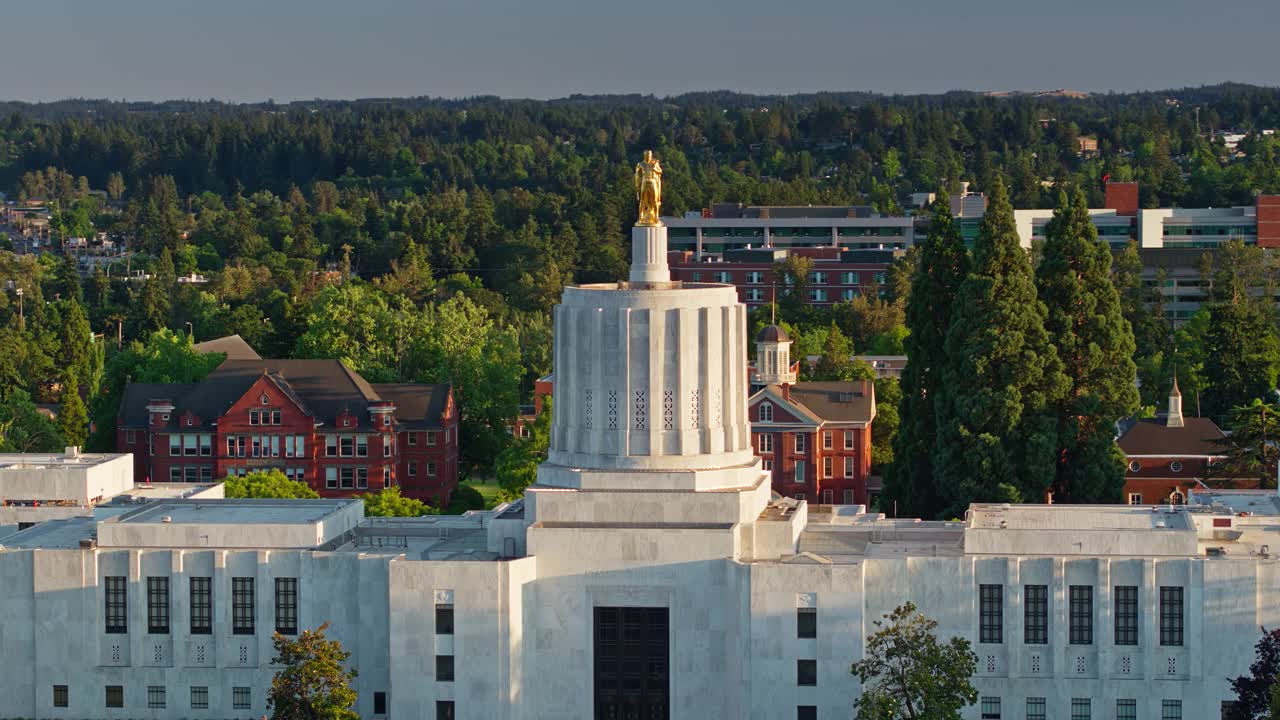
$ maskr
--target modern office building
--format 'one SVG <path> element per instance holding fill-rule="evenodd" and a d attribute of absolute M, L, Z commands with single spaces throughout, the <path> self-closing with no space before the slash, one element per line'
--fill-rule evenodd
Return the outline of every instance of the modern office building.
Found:
<path fill-rule="evenodd" d="M 337 360 L 226 360 L 201 382 L 186 384 L 131 383 L 125 388 L 117 423 L 117 448 L 134 454 L 136 482 L 206 482 L 255 470 L 278 469 L 290 478 L 307 483 L 324 497 L 342 497 L 397 485 L 405 496 L 447 505 L 458 478 L 458 414 L 450 385 L 400 384 L 371 384 Z"/>
<path fill-rule="evenodd" d="M 549 456 L 521 503 L 457 518 L 361 519 L 361 504 L 347 498 L 306 501 L 160 501 L 112 518 L 49 522 L 12 536 L 0 551 L 5 672 L 0 678 L 0 716 L 100 718 L 254 718 L 263 715 L 272 673 L 271 633 L 291 635 L 325 623 L 350 652 L 361 718 L 468 720 L 786 718 L 847 718 L 860 687 L 849 671 L 882 616 L 909 600 L 938 622 L 939 635 L 967 637 L 977 655 L 978 703 L 964 711 L 965 718 L 1213 718 L 1232 696 L 1227 678 L 1247 671 L 1260 629 L 1280 623 L 1280 564 L 1270 550 L 1280 519 L 1209 508 L 975 505 L 956 522 L 890 520 L 853 506 L 819 506 L 774 495 L 754 448 L 747 407 L 746 313 L 732 285 L 667 282 L 661 226 L 637 227 L 631 281 L 567 288 L 555 314 L 555 387 Z"/>
<path fill-rule="evenodd" d="M 913 218 L 906 216 L 888 216 L 875 214 L 869 206 L 745 206 L 735 203 L 719 203 L 700 212 L 691 212 L 682 217 L 665 217 L 661 219 L 667 227 L 671 251 L 690 251 L 695 261 L 722 258 L 726 251 L 761 248 L 809 248 L 824 247 L 851 250 L 873 249 L 878 250 L 907 249 L 914 243 L 915 232 Z"/>
<path fill-rule="evenodd" d="M 804 257 L 813 260 L 813 267 L 808 276 L 803 298 L 808 305 L 827 307 L 865 295 L 872 296 L 880 293 L 891 264 L 906 252 L 901 250 L 844 250 L 832 247 L 810 248 L 784 248 L 775 247 L 725 251 L 719 258 L 707 256 L 698 261 L 692 252 L 671 252 L 668 259 L 672 279 L 681 282 L 702 283 L 709 282 L 734 285 L 738 290 L 739 300 L 751 310 L 791 291 L 788 286 L 782 285 L 775 275 L 774 266 L 792 256 Z"/>

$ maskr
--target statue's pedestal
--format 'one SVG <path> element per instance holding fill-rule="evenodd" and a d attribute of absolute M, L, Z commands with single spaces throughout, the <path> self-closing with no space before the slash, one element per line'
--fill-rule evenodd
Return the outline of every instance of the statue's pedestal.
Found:
<path fill-rule="evenodd" d="M 633 283 L 665 283 L 670 281 L 670 274 L 667 262 L 667 228 L 661 224 L 653 226 L 634 226 L 632 232 L 632 262 L 629 280 Z"/>

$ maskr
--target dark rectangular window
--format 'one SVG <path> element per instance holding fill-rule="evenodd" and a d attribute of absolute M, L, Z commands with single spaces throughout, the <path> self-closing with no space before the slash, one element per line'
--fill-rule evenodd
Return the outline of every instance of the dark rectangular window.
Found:
<path fill-rule="evenodd" d="M 169 634 L 169 623 L 169 577 L 147 577 L 148 633 L 153 634 Z"/>
<path fill-rule="evenodd" d="M 437 700 L 436 703 L 436 720 L 455 720 L 454 701 Z"/>
<path fill-rule="evenodd" d="M 297 578 L 275 578 L 275 597 L 276 631 L 283 635 L 297 635 L 297 613 L 298 609 L 297 584 Z"/>
<path fill-rule="evenodd" d="M 1183 595 L 1183 587 L 1177 586 L 1161 586 L 1160 591 L 1160 645 L 1165 646 L 1183 646 L 1183 622 L 1184 618 Z"/>
<path fill-rule="evenodd" d="M 1029 697 L 1026 701 L 1026 720 L 1046 720 L 1046 699 L 1042 697 Z"/>
<path fill-rule="evenodd" d="M 373 711 L 375 715 L 385 715 L 387 711 L 387 699 L 386 692 L 380 691 L 374 691 L 374 709 Z"/>
<path fill-rule="evenodd" d="M 801 659 L 797 661 L 797 686 L 816 686 L 817 682 L 817 661 L 812 659 Z"/>
<path fill-rule="evenodd" d="M 250 709 L 251 705 L 251 696 L 249 687 L 233 687 L 233 709 Z"/>
<path fill-rule="evenodd" d="M 1182 720 L 1182 704 L 1181 700 L 1162 700 L 1162 709 L 1161 720 Z"/>
<path fill-rule="evenodd" d="M 1115 586 L 1114 591 L 1115 623 L 1115 645 L 1137 645 L 1138 639 L 1138 586 Z"/>
<path fill-rule="evenodd" d="M 999 697 L 982 697 L 980 706 L 981 712 L 981 718 L 984 720 L 1000 720 L 1001 716 L 1001 701 Z"/>
<path fill-rule="evenodd" d="M 801 706 L 797 706 L 797 720 L 817 720 L 817 710 L 816 706 L 808 705 L 803 705 Z"/>
<path fill-rule="evenodd" d="M 1002 596 L 1003 586 L 996 584 L 982 584 L 980 588 L 980 643 L 1002 643 Z"/>
<path fill-rule="evenodd" d="M 815 608 L 797 608 L 797 638 L 816 638 L 817 630 L 817 612 Z"/>
<path fill-rule="evenodd" d="M 454 682 L 454 655 L 436 655 L 436 680 L 440 682 Z"/>
<path fill-rule="evenodd" d="M 127 587 L 126 576 L 106 576 L 104 580 L 105 602 L 105 632 L 111 634 L 127 634 Z"/>
<path fill-rule="evenodd" d="M 667 720 L 669 716 L 669 610 L 665 608 L 643 607 L 595 607 L 594 612 L 594 628 L 595 718 L 609 718 L 640 717 L 646 720 Z"/>
<path fill-rule="evenodd" d="M 192 686 L 190 689 L 190 705 L 192 709 L 208 709 L 208 686 Z"/>
<path fill-rule="evenodd" d="M 166 707 L 165 686 L 148 686 L 147 707 L 150 709 L 163 709 Z"/>
<path fill-rule="evenodd" d="M 1118 699 L 1116 702 L 1116 720 L 1137 720 L 1136 700 L 1132 699 Z"/>
<path fill-rule="evenodd" d="M 451 604 L 446 604 L 441 603 L 435 605 L 435 626 L 437 635 L 454 635 L 454 606 Z"/>
<path fill-rule="evenodd" d="M 211 577 L 190 577 L 190 601 L 191 605 L 190 626 L 190 633 L 194 635 L 206 635 L 211 634 L 212 626 L 212 608 Z"/>
<path fill-rule="evenodd" d="M 1087 698 L 1073 698 L 1071 701 L 1071 715 L 1070 720 L 1091 720 L 1091 701 Z"/>
<path fill-rule="evenodd" d="M 233 577 L 232 585 L 233 634 L 242 635 L 251 635 L 255 633 L 254 610 L 254 577 Z"/>
<path fill-rule="evenodd" d="M 1025 585 L 1024 590 L 1024 644 L 1047 644 L 1048 632 L 1048 594 L 1046 585 Z"/>
<path fill-rule="evenodd" d="M 69 690 L 67 685 L 53 685 L 53 707 L 64 708 L 69 707 Z"/>
<path fill-rule="evenodd" d="M 1069 589 L 1069 644 L 1086 645 L 1092 644 L 1093 621 L 1092 586 L 1072 585 Z"/>
<path fill-rule="evenodd" d="M 122 708 L 124 703 L 124 693 L 123 686 L 119 685 L 107 685 L 105 688 L 105 704 L 107 708 Z"/>

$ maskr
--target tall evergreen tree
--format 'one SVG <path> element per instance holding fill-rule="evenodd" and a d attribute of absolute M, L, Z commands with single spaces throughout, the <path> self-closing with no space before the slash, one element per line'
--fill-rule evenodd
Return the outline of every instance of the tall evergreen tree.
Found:
<path fill-rule="evenodd" d="M 1045 329 L 1053 339 L 1068 385 L 1066 394 L 1052 405 L 1057 428 L 1057 466 L 1053 488 L 1055 500 L 1088 503 L 1120 502 L 1124 481 L 1124 460 L 1113 442 L 1115 422 L 1137 410 L 1139 402 L 1134 361 L 1135 343 L 1129 322 L 1123 316 L 1119 295 L 1110 278 L 1111 252 L 1098 238 L 1096 228 L 1090 218 L 1085 194 L 1078 189 L 1069 202 L 1065 193 L 1046 229 L 1042 260 L 1036 271 L 1039 296 L 1046 307 Z"/>
<path fill-rule="evenodd" d="M 960 287 L 945 345 L 947 360 L 936 404 L 938 435 L 933 458 L 935 482 L 948 516 L 960 515 L 973 501 L 1039 501 L 1054 479 L 1056 434 L 1050 406 L 1063 395 L 1066 383 L 1057 354 L 1044 327 L 1046 308 L 1037 296 L 1028 253 L 1021 247 L 1005 185 L 997 176 L 992 185 L 989 204 L 974 246 L 972 270 Z"/>
<path fill-rule="evenodd" d="M 886 473 L 885 497 L 889 510 L 895 505 L 900 516 L 935 517 L 943 508 L 933 483 L 932 449 L 938 437 L 934 406 L 942 385 L 942 375 L 947 362 L 945 342 L 959 288 L 968 272 L 969 258 L 959 231 L 944 200 L 934 205 L 930 230 L 919 251 L 905 311 L 909 333 L 904 342 L 908 362 L 901 379 L 900 425 L 893 441 L 893 461 Z"/>
<path fill-rule="evenodd" d="M 1267 315 L 1253 303 L 1240 300 L 1210 306 L 1203 373 L 1208 382 L 1204 398 L 1207 413 L 1224 425 L 1226 413 L 1233 407 L 1251 404 L 1254 399 L 1273 401 L 1280 364 L 1280 339 Z"/>
<path fill-rule="evenodd" d="M 78 377 L 74 370 L 67 370 L 62 376 L 62 396 L 57 420 L 60 431 L 67 445 L 78 446 L 83 446 L 88 435 L 88 420 L 86 408 L 80 396 Z"/>

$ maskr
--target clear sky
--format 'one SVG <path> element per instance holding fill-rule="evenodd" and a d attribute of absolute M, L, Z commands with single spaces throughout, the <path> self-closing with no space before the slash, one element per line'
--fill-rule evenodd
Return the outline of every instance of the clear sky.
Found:
<path fill-rule="evenodd" d="M 4 3 L 0 19 L 0 99 L 46 100 L 75 97 L 145 100 L 182 98 L 244 101 L 427 95 L 550 98 L 576 93 L 674 93 L 721 89 L 760 93 L 853 90 L 914 93 L 951 90 L 1035 90 L 1061 88 L 1093 91 L 1172 88 L 1231 81 L 1280 85 L 1280 0 L 716 0 L 252 0 L 31 0 Z"/>

